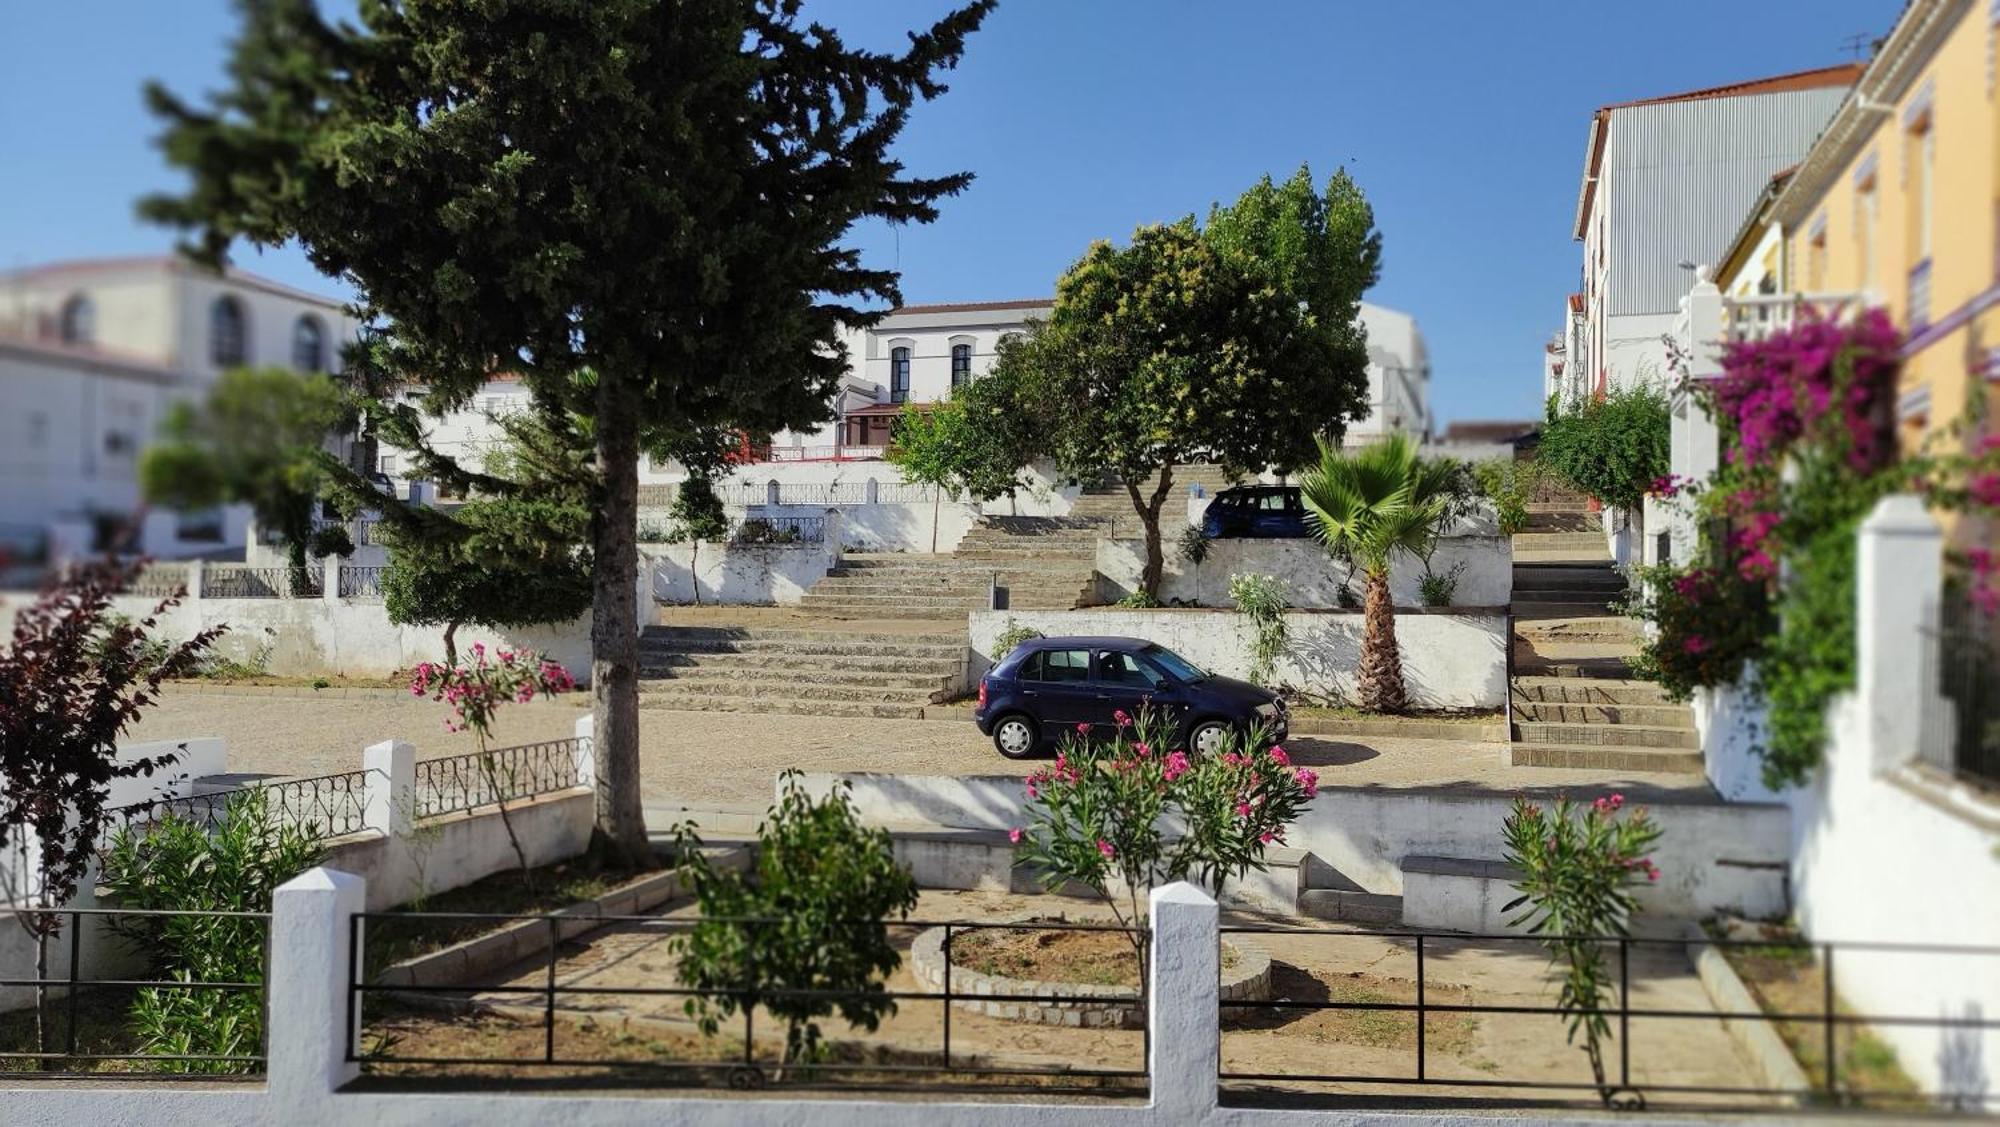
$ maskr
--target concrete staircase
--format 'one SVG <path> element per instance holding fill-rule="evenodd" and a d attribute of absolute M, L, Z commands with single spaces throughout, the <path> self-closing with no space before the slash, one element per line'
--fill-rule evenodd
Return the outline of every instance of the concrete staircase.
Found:
<path fill-rule="evenodd" d="M 1625 659 L 1637 654 L 1642 638 L 1641 623 L 1616 613 L 1614 602 L 1625 593 L 1625 580 L 1611 565 L 1606 543 L 1584 498 L 1557 492 L 1530 506 L 1530 529 L 1514 536 L 1514 679 L 1510 687 L 1514 724 L 1506 761 L 1514 765 L 1635 772 L 1702 773 L 1703 763 L 1689 708 L 1668 702 L 1656 684 L 1632 679 Z"/>
<path fill-rule="evenodd" d="M 1122 480 L 1108 475 L 1105 480 L 1085 488 L 1076 499 L 1070 514 L 1070 520 L 1100 522 L 1106 530 L 1101 534 L 1123 539 L 1140 538 L 1145 533 Z M 1236 483 L 1220 466 L 1212 464 L 1185 464 L 1174 466 L 1167 505 L 1184 504 L 1189 484 L 1200 484 L 1210 496 Z M 1157 472 L 1140 484 L 1141 497 L 1149 497 L 1159 481 Z"/>
<path fill-rule="evenodd" d="M 896 553 L 849 553 L 801 598 L 801 609 L 831 617 L 860 619 L 927 618 L 962 620 L 966 612 L 987 608 L 990 585 L 996 581 L 1009 589 L 1011 606 L 1020 609 L 1072 609 L 1092 589 L 1098 525 L 1066 518 L 987 517 L 967 532 L 951 555 Z"/>
<path fill-rule="evenodd" d="M 641 637 L 640 707 L 700 711 L 733 711 L 922 720 L 928 707 L 962 691 L 967 646 L 962 624 L 955 629 L 913 633 L 872 633 L 861 631 L 744 627 L 647 627 Z"/>

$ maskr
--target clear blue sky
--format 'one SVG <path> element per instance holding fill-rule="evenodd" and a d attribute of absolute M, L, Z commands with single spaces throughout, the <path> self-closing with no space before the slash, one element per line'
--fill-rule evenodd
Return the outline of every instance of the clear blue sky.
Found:
<path fill-rule="evenodd" d="M 1124 238 L 1136 225 L 1202 211 L 1268 171 L 1283 174 L 1308 160 L 1319 177 L 1346 164 L 1370 196 L 1385 237 L 1385 271 L 1370 300 L 1414 313 L 1430 341 L 1436 413 L 1444 420 L 1538 413 L 1541 345 L 1558 326 L 1563 296 L 1575 287 L 1580 250 L 1569 238 L 1587 122 L 1596 105 L 1841 62 L 1846 36 L 1888 31 L 1901 0 L 1675 0 L 1671 3 L 1397 0 L 1364 3 L 1329 0 L 1003 0 L 939 102 L 920 109 L 899 150 L 907 165 L 926 174 L 970 168 L 979 179 L 933 226 L 857 233 L 875 262 L 900 265 L 909 302 L 1038 297 L 1093 238 Z M 133 219 L 134 197 L 176 183 L 150 143 L 156 129 L 140 105 L 140 82 L 155 76 L 186 92 L 217 84 L 234 18 L 228 0 L 68 0 L 14 5 L 0 47 L 0 268 L 71 257 L 165 250 L 171 237 Z M 809 0 L 809 11 L 859 43 L 887 47 L 946 8 L 949 0 Z M 242 265 L 304 288 L 343 293 L 292 251 L 238 257 Z"/>

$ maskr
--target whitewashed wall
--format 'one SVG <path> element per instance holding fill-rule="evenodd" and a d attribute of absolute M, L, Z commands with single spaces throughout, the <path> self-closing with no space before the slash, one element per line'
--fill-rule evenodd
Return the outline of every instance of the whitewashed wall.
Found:
<path fill-rule="evenodd" d="M 1199 566 L 1182 557 L 1175 542 L 1165 543 L 1161 600 L 1187 599 L 1203 606 L 1233 607 L 1227 591 L 1231 575 L 1242 573 L 1273 575 L 1283 582 L 1293 606 L 1310 609 L 1336 608 L 1347 569 L 1332 558 L 1318 542 L 1307 539 L 1225 539 L 1211 540 L 1207 557 Z M 1430 566 L 1440 575 L 1463 562 L 1452 606 L 1461 607 L 1503 607 L 1512 600 L 1512 540 L 1494 533 L 1457 535 L 1442 540 Z M 1099 596 L 1111 602 L 1137 589 L 1146 558 L 1143 539 L 1100 539 L 1096 565 L 1101 578 Z M 1417 559 L 1404 555 L 1391 562 L 1390 587 L 1398 606 L 1421 606 L 1420 588 L 1423 566 Z M 1358 602 L 1365 591 L 1365 578 L 1357 569 L 1347 584 Z"/>
<path fill-rule="evenodd" d="M 1063 611 L 979 611 L 969 614 L 970 645 L 976 657 L 970 675 L 975 680 L 988 668 L 997 638 L 1012 624 L 1034 628 L 1045 635 L 1101 635 L 1138 637 L 1161 644 L 1215 673 L 1246 678 L 1251 665 L 1252 628 L 1247 618 L 1232 611 L 1188 609 L 1132 610 L 1099 608 Z M 1492 709 L 1505 702 L 1505 619 L 1502 614 L 1405 611 L 1396 616 L 1397 635 L 1410 704 L 1419 709 Z M 1310 696 L 1345 702 L 1358 697 L 1358 670 L 1365 617 L 1359 612 L 1294 612 L 1286 615 L 1290 643 L 1274 669 L 1276 681 Z"/>
<path fill-rule="evenodd" d="M 796 605 L 804 593 L 840 560 L 837 546 L 830 543 L 775 544 L 769 545 L 704 542 L 644 546 L 640 569 L 652 576 L 651 596 L 659 601 L 677 604 L 695 602 L 697 581 L 701 603 Z M 651 602 L 641 602 L 642 617 L 650 610 Z"/>

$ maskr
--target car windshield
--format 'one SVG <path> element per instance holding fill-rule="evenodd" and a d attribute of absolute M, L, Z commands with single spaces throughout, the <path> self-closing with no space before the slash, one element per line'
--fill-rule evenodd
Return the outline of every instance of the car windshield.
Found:
<path fill-rule="evenodd" d="M 1183 682 L 1194 682 L 1208 678 L 1211 674 L 1172 651 L 1157 645 L 1151 645 L 1140 652 Z"/>

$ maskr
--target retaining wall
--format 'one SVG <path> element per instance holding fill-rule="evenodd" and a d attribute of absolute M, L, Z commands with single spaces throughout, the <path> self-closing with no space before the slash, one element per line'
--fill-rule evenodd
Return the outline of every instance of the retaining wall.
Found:
<path fill-rule="evenodd" d="M 838 544 L 831 534 L 827 542 L 790 544 L 737 544 L 712 542 L 644 545 L 640 570 L 651 575 L 653 599 L 671 603 L 695 603 L 698 583 L 699 602 L 713 604 L 765 604 L 792 605 L 839 560 Z M 642 619 L 652 603 L 642 602 Z M 825 510 L 813 510 L 809 515 L 820 516 Z"/>
<path fill-rule="evenodd" d="M 1163 577 L 1159 595 L 1162 601 L 1183 600 L 1209 607 L 1234 607 L 1227 590 L 1232 575 L 1242 573 L 1271 575 L 1283 582 L 1289 602 L 1301 609 L 1340 608 L 1340 593 L 1344 580 L 1358 602 L 1365 592 L 1365 578 L 1357 569 L 1350 578 L 1346 567 L 1334 560 L 1315 539 L 1217 539 L 1209 542 L 1207 556 L 1199 566 L 1182 558 L 1173 533 L 1163 546 Z M 1498 535 L 1489 521 L 1442 540 L 1430 564 L 1438 575 L 1463 564 L 1452 601 L 1453 607 L 1495 607 L 1508 605 L 1512 592 L 1512 539 Z M 1100 539 L 1096 559 L 1101 599 L 1110 603 L 1137 590 L 1146 559 L 1143 539 Z M 1391 564 L 1390 589 L 1397 606 L 1421 607 L 1420 582 L 1424 569 L 1417 559 L 1399 554 Z"/>

